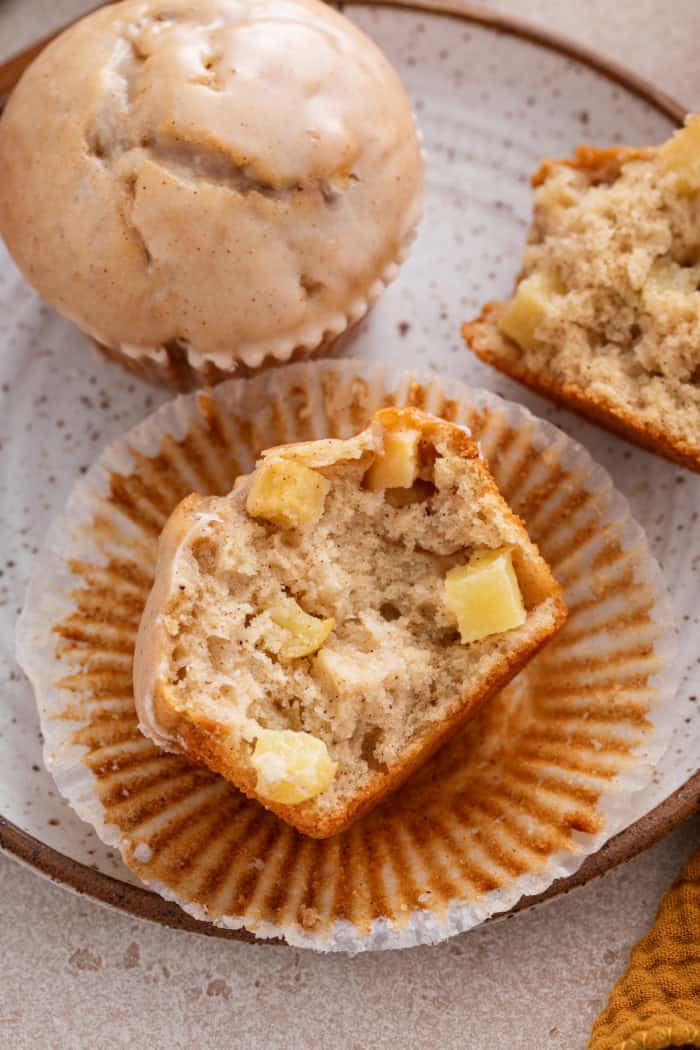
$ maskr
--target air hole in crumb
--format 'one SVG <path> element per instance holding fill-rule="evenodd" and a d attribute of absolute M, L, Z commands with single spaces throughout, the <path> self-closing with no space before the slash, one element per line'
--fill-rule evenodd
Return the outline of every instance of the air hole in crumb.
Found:
<path fill-rule="evenodd" d="M 435 682 L 432 682 L 430 686 L 429 695 L 429 702 L 431 707 L 437 706 L 440 701 L 441 697 L 439 690 L 438 690 Z"/>
<path fill-rule="evenodd" d="M 216 547 L 212 540 L 207 538 L 202 538 L 192 545 L 192 553 L 201 571 L 208 573 L 212 573 L 216 565 L 217 557 L 217 552 Z"/>
<path fill-rule="evenodd" d="M 215 671 L 220 672 L 224 671 L 226 666 L 227 660 L 231 647 L 231 643 L 226 639 L 218 636 L 213 635 L 207 637 L 206 643 L 209 656 L 212 665 Z"/>
<path fill-rule="evenodd" d="M 379 761 L 376 756 L 377 748 L 381 745 L 384 735 L 383 730 L 378 727 L 374 727 L 365 733 L 362 741 L 361 754 L 362 759 L 366 762 L 369 768 L 375 771 L 386 770 L 386 763 Z"/>
<path fill-rule="evenodd" d="M 177 669 L 175 677 L 175 681 L 179 683 L 186 679 L 188 672 L 187 666 L 181 666 Z"/>
<path fill-rule="evenodd" d="M 290 531 L 288 533 L 279 535 L 279 540 L 282 547 L 291 550 L 299 549 L 303 542 L 303 538 L 302 534 Z"/>
<path fill-rule="evenodd" d="M 694 268 L 700 261 L 700 253 L 696 245 L 684 246 L 674 245 L 670 252 L 671 258 L 682 268 Z"/>
<path fill-rule="evenodd" d="M 425 502 L 435 494 L 437 488 L 430 482 L 418 478 L 410 488 L 394 488 L 385 490 L 385 500 L 391 506 L 395 508 L 399 508 L 413 504 Z"/>
<path fill-rule="evenodd" d="M 293 705 L 288 708 L 286 715 L 287 728 L 288 728 L 294 731 L 302 731 L 304 726 L 300 711 L 297 705 Z"/>
<path fill-rule="evenodd" d="M 232 571 L 228 573 L 222 578 L 225 582 L 227 588 L 230 595 L 235 596 L 241 593 L 246 587 L 249 579 L 243 574 Z"/>
<path fill-rule="evenodd" d="M 401 615 L 399 608 L 391 602 L 383 602 L 380 606 L 379 611 L 384 620 L 391 622 L 399 619 Z"/>
<path fill-rule="evenodd" d="M 417 452 L 417 456 L 419 465 L 422 470 L 433 468 L 436 460 L 438 457 L 438 453 L 432 442 L 421 440 L 418 445 Z"/>
<path fill-rule="evenodd" d="M 460 636 L 459 631 L 455 628 L 448 628 L 439 633 L 439 640 L 442 645 L 452 645 L 460 642 Z"/>

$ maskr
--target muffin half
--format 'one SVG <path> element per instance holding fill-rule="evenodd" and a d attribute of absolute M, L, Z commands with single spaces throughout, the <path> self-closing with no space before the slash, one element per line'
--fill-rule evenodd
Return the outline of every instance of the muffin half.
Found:
<path fill-rule="evenodd" d="M 67 30 L 41 53 L 18 84 L 0 121 L 0 233 L 27 281 L 111 356 L 147 379 L 169 381 L 182 388 L 216 381 L 233 372 L 326 349 L 363 316 L 404 260 L 422 209 L 422 155 L 410 106 L 395 71 L 373 42 L 332 7 L 314 0 L 128 0 L 104 6 Z"/>
<path fill-rule="evenodd" d="M 482 359 L 542 393 L 642 445 L 696 471 L 700 468 L 700 118 L 692 115 L 686 127 L 660 148 L 579 148 L 573 160 L 545 161 L 532 179 L 535 190 L 534 216 L 513 300 L 486 304 L 480 316 L 462 327 L 465 340 Z"/>
<path fill-rule="evenodd" d="M 268 450 L 252 475 L 240 479 L 228 497 L 187 497 L 174 512 L 161 537 L 155 583 L 141 621 L 135 654 L 135 696 L 142 730 L 156 742 L 205 763 L 306 834 L 324 838 L 341 830 L 402 782 L 472 715 L 479 704 L 503 686 L 562 624 L 566 614 L 560 591 L 541 555 L 499 493 L 478 450 L 463 429 L 411 409 L 383 409 L 367 430 L 348 440 L 325 440 Z"/>

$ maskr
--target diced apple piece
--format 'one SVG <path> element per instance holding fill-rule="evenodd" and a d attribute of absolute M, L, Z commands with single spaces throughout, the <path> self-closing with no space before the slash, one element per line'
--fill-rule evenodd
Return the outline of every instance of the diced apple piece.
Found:
<path fill-rule="evenodd" d="M 337 694 L 364 693 L 370 695 L 385 688 L 390 680 L 397 680 L 407 671 L 405 658 L 400 652 L 384 653 L 379 647 L 368 652 L 338 648 L 328 646 L 320 651 L 313 662 L 315 676 L 326 690 Z"/>
<path fill-rule="evenodd" d="M 280 656 L 285 659 L 294 659 L 313 654 L 323 645 L 335 627 L 335 618 L 322 619 L 306 613 L 293 598 L 282 598 L 267 611 L 274 623 L 283 629 L 285 636 L 279 651 Z"/>
<path fill-rule="evenodd" d="M 663 171 L 674 173 L 676 189 L 683 195 L 692 195 L 700 190 L 700 116 L 692 115 L 687 118 L 685 127 L 678 131 L 658 150 L 658 161 Z"/>
<path fill-rule="evenodd" d="M 264 461 L 255 471 L 246 501 L 246 509 L 251 516 L 264 518 L 282 527 L 296 528 L 315 523 L 321 517 L 326 496 L 330 488 L 330 482 L 320 473 L 292 460 L 273 458 Z"/>
<path fill-rule="evenodd" d="M 256 790 L 265 799 L 284 804 L 293 805 L 315 797 L 328 788 L 337 771 L 337 763 L 331 759 L 326 744 L 318 738 L 306 732 L 287 730 L 262 730 L 256 740 L 251 760 L 257 774 Z"/>
<path fill-rule="evenodd" d="M 646 308 L 651 308 L 656 297 L 670 292 L 687 295 L 697 291 L 700 283 L 700 266 L 681 266 L 670 258 L 660 258 L 655 261 L 650 270 L 642 290 L 642 305 Z"/>
<path fill-rule="evenodd" d="M 384 435 L 382 451 L 377 456 L 365 475 L 365 482 L 368 489 L 375 491 L 396 488 L 410 488 L 416 479 L 418 472 L 418 444 L 420 436 L 419 432 L 414 430 L 387 430 Z"/>
<path fill-rule="evenodd" d="M 468 643 L 481 640 L 494 634 L 505 632 L 522 625 L 527 617 L 519 585 L 512 561 L 512 552 L 508 547 L 476 554 L 466 565 L 455 567 L 447 573 L 445 582 L 446 606 L 456 618 L 462 643 Z"/>
<path fill-rule="evenodd" d="M 548 305 L 554 295 L 564 293 L 563 285 L 553 275 L 537 272 L 524 279 L 518 286 L 513 300 L 500 319 L 499 326 L 502 332 L 525 350 L 533 349 L 537 329 L 545 318 Z"/>

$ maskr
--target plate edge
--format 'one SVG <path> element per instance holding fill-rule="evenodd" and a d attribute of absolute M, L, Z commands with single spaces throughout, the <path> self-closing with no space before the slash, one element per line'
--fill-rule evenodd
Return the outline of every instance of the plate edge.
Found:
<path fill-rule="evenodd" d="M 281 944 L 275 940 L 261 941 L 243 930 L 227 930 L 192 918 L 177 905 L 167 902 L 152 891 L 106 875 L 63 854 L 35 838 L 0 814 L 0 850 L 57 884 L 130 915 L 177 929 L 251 943 Z M 568 38 L 518 18 L 467 4 L 442 0 L 343 0 L 337 7 L 379 7 L 440 16 L 480 25 L 515 36 L 559 53 L 585 65 L 605 78 L 618 84 L 679 125 L 683 122 L 687 108 L 651 83 L 610 58 Z M 566 893 L 638 855 L 700 809 L 700 774 L 699 770 L 683 785 L 651 811 L 608 841 L 571 876 L 556 881 L 540 895 L 522 898 L 511 911 L 494 915 L 488 922 L 511 915 Z M 12 88 L 30 63 L 67 25 L 0 63 L 0 114 Z"/>

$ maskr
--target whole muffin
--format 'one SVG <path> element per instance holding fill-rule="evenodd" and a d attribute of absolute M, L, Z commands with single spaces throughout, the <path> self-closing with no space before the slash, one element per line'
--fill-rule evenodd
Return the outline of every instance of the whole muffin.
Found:
<path fill-rule="evenodd" d="M 395 70 L 374 44 L 343 16 L 316 0 L 129 0 L 95 11 L 58 37 L 25 72 L 0 121 L 0 232 L 23 275 L 54 307 L 70 318 L 105 351 L 141 375 L 185 387 L 218 380 L 238 370 L 327 348 L 360 317 L 398 271 L 421 214 L 423 176 L 420 145 L 409 105 Z"/>

